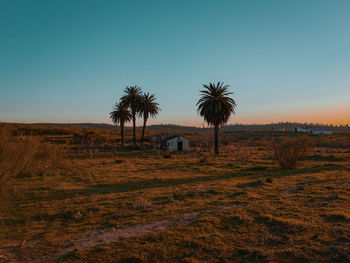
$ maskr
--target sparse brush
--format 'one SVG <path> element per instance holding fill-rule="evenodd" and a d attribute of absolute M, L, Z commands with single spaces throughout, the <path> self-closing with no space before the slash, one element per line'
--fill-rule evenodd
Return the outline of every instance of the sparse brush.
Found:
<path fill-rule="evenodd" d="M 165 153 L 164 155 L 163 153 L 163 158 L 168 159 L 172 158 L 171 157 L 171 154 L 169 153 Z"/>
<path fill-rule="evenodd" d="M 204 164 L 208 164 L 210 160 L 208 155 L 201 155 L 200 158 L 199 163 Z"/>
<path fill-rule="evenodd" d="M 207 156 L 203 156 L 200 160 L 200 163 L 208 163 L 208 157 Z"/>
<path fill-rule="evenodd" d="M 269 177 L 265 179 L 265 182 L 268 183 L 272 183 L 273 182 L 271 178 Z"/>
<path fill-rule="evenodd" d="M 308 136 L 298 136 L 300 137 L 293 138 L 285 137 L 281 137 L 279 143 L 273 142 L 273 147 L 274 153 L 281 167 L 288 169 L 297 168 L 301 159 L 304 158 L 307 152 L 311 145 L 310 141 Z"/>
<path fill-rule="evenodd" d="M 142 197 L 138 199 L 133 203 L 133 208 L 137 210 L 144 211 L 148 211 L 152 209 L 153 205 L 151 201 L 147 200 Z"/>
<path fill-rule="evenodd" d="M 56 145 L 41 142 L 39 138 L 31 136 L 21 136 L 23 137 L 14 136 L 12 130 L 6 127 L 1 127 L 0 130 L 0 192 L 4 191 L 10 182 L 19 175 L 30 175 L 41 174 L 47 170 L 47 169 L 63 160 L 64 154 L 62 149 Z"/>

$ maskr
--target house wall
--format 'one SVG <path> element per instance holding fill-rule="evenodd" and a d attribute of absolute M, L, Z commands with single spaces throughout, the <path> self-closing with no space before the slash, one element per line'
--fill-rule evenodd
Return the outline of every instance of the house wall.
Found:
<path fill-rule="evenodd" d="M 185 138 L 180 136 L 181 137 L 176 137 L 167 141 L 167 148 L 168 150 L 177 151 L 178 149 L 178 143 L 179 141 L 182 142 L 183 146 L 183 151 L 189 150 L 189 140 Z"/>

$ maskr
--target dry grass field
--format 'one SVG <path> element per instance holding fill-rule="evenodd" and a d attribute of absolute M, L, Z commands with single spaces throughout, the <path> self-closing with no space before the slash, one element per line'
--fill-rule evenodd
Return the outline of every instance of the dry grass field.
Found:
<path fill-rule="evenodd" d="M 226 133 L 222 144 L 220 157 L 214 158 L 212 153 L 198 151 L 194 145 L 190 152 L 176 153 L 165 159 L 163 152 L 149 148 L 150 134 L 146 135 L 149 143 L 142 149 L 127 149 L 108 152 L 79 149 L 73 142 L 74 134 L 80 131 L 71 128 L 49 133 L 50 128 L 36 128 L 26 133 L 24 127 L 16 127 L 16 136 L 32 135 L 66 149 L 66 160 L 59 162 L 40 173 L 18 174 L 1 196 L 0 241 L 0 262 L 350 262 L 350 135 L 311 136 L 312 147 L 296 169 L 281 169 L 273 153 L 272 141 L 277 137 L 295 135 L 273 132 L 238 132 Z M 95 139 L 99 136 L 104 149 L 110 145 L 117 145 L 118 131 L 90 129 Z M 186 133 L 187 137 L 195 139 L 198 134 Z"/>

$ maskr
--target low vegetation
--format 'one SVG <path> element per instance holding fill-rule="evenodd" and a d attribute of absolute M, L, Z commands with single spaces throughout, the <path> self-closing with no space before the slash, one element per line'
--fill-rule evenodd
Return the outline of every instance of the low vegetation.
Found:
<path fill-rule="evenodd" d="M 310 147 L 310 140 L 308 136 L 301 136 L 297 137 L 280 137 L 278 142 L 273 142 L 273 147 L 274 153 L 281 167 L 286 169 L 297 168 L 300 162 L 306 155 Z"/>
<path fill-rule="evenodd" d="M 58 157 L 32 154 L 30 165 L 33 169 L 16 170 L 10 184 L 17 189 L 10 194 L 1 196 L 0 262 L 207 262 L 350 262 L 350 231 L 348 226 L 350 221 L 349 135 L 313 136 L 305 139 L 293 133 L 273 132 L 230 132 L 221 134 L 222 141 L 219 158 L 210 151 L 197 152 L 201 147 L 200 132 L 182 132 L 190 139 L 193 151 L 171 154 L 171 158 L 163 158 L 169 152 L 150 149 L 151 136 L 165 131 L 146 131 L 144 149 L 128 148 L 132 143 L 132 131 L 128 130 L 125 139 L 127 147 L 121 148 L 119 130 L 108 131 L 100 129 L 64 128 L 65 133 L 31 136 L 30 129 L 39 129 L 35 126 L 28 126 L 26 137 L 18 130 L 2 130 L 2 145 L 11 144 L 13 148 L 1 147 L 3 161 L 4 151 L 20 159 L 29 152 L 44 152 L 54 146 Z M 287 149 L 300 145 L 307 145 L 310 138 L 313 147 L 305 147 L 303 154 L 298 154 L 297 169 L 282 169 L 270 142 L 276 141 L 275 147 Z M 60 147 L 66 148 L 70 164 L 63 166 L 47 160 L 61 160 Z M 87 133 L 91 139 L 77 142 L 73 139 L 76 133 L 83 135 Z M 50 166 L 46 169 L 35 169 L 39 159 L 43 161 L 42 167 Z M 142 130 L 137 128 L 136 133 L 141 139 Z M 100 143 L 99 137 L 105 137 L 104 143 Z M 16 147 L 27 149 L 21 153 Z M 26 140 L 31 147 L 24 147 Z M 18 161 L 12 160 L 12 168 Z M 22 175 L 36 171 L 30 176 Z M 343 145 L 332 144 L 333 140 Z M 286 143 L 292 141 L 293 147 Z M 301 158 L 307 152 L 307 158 Z M 11 125 L 3 125 L 6 129 Z"/>
<path fill-rule="evenodd" d="M 54 165 L 62 161 L 64 157 L 64 150 L 60 147 L 54 144 L 42 142 L 40 138 L 32 136 L 14 136 L 14 130 L 6 126 L 0 126 L 0 192 L 5 191 L 9 184 L 18 176 L 30 176 L 42 174 Z"/>

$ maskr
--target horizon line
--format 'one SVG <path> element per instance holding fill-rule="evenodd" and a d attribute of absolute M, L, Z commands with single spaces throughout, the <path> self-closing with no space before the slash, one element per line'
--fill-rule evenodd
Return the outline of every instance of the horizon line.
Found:
<path fill-rule="evenodd" d="M 312 122 L 280 121 L 276 122 L 262 123 L 234 123 L 221 126 L 223 127 L 239 125 L 246 125 L 250 126 L 259 125 L 267 125 L 286 124 L 290 123 L 291 124 L 310 125 L 327 126 L 350 126 L 350 123 L 340 123 L 340 124 Z M 82 124 L 97 124 L 101 125 L 120 126 L 112 123 L 100 122 L 12 122 L 0 121 L 0 124 L 15 124 L 38 125 L 73 125 L 71 126 Z M 206 125 L 206 127 L 194 125 L 179 124 L 171 123 L 159 123 L 157 124 L 153 124 L 147 125 L 148 127 L 153 126 L 157 126 L 161 125 L 168 126 L 176 126 L 196 128 L 211 128 L 210 126 Z M 132 125 L 127 125 L 124 127 L 132 127 Z M 142 126 L 138 125 L 140 126 L 135 126 L 138 127 L 143 127 Z"/>

